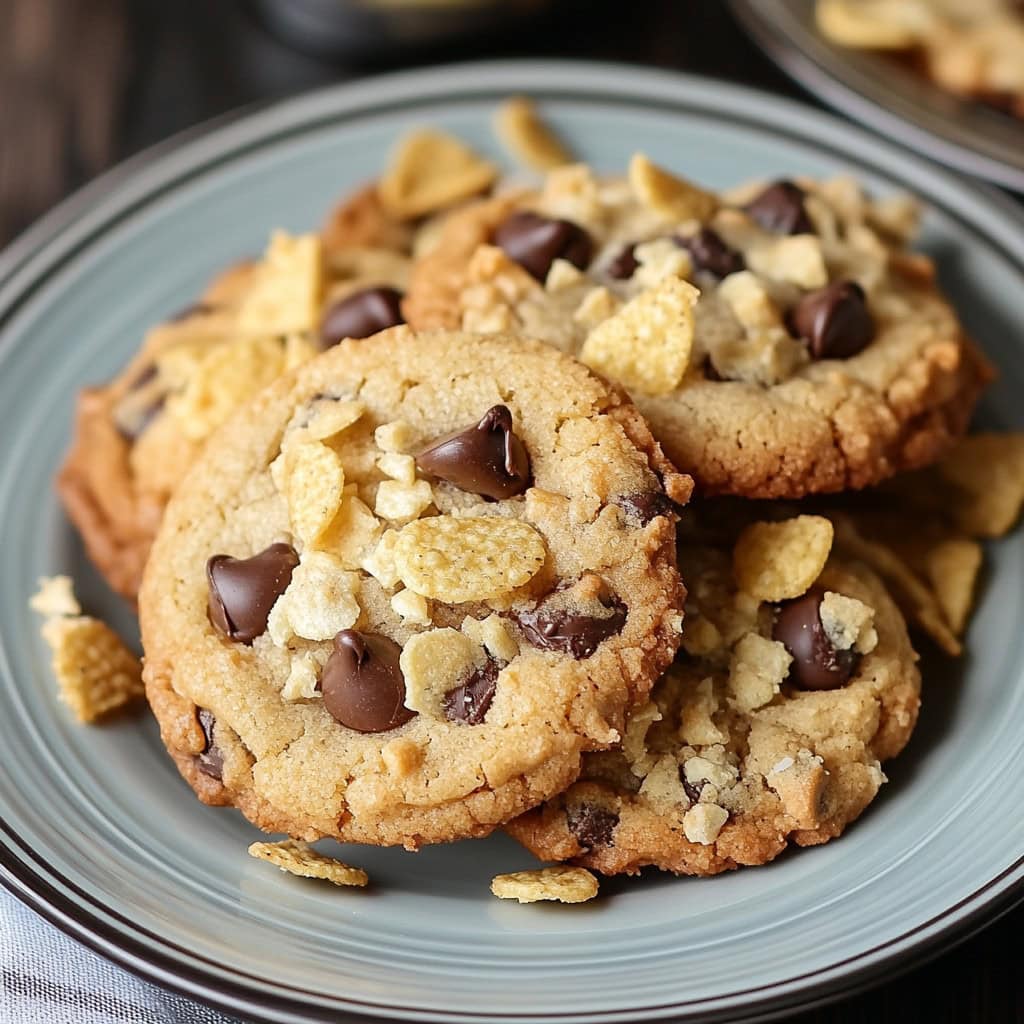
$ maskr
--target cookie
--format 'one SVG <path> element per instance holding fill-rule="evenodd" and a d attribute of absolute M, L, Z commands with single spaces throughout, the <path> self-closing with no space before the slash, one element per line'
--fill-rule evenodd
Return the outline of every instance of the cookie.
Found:
<path fill-rule="evenodd" d="M 818 0 L 814 11 L 818 28 L 828 40 L 842 47 L 888 52 L 901 57 L 944 89 L 956 95 L 984 102 L 1024 118 L 1024 10 L 1018 0 Z"/>
<path fill-rule="evenodd" d="M 628 710 L 641 704 L 679 645 L 682 588 L 676 566 L 674 502 L 686 502 L 691 483 L 667 463 L 639 414 L 620 391 L 548 346 L 518 338 L 394 329 L 369 340 L 343 342 L 272 384 L 213 437 L 167 508 L 139 596 L 146 688 L 167 749 L 202 801 L 236 806 L 259 827 L 309 841 L 321 837 L 409 847 L 482 834 L 565 788 L 579 771 L 582 752 L 618 743 Z"/>
<path fill-rule="evenodd" d="M 647 865 L 686 875 L 711 875 L 740 866 L 766 864 L 790 845 L 817 845 L 836 837 L 867 807 L 885 780 L 881 763 L 899 753 L 911 735 L 919 709 L 920 675 L 903 620 L 879 579 L 862 564 L 820 548 L 812 535 L 831 531 L 827 520 L 805 516 L 795 520 L 750 525 L 732 552 L 703 536 L 681 539 L 680 558 L 687 568 L 688 598 L 683 653 L 654 689 L 650 705 L 633 714 L 620 751 L 586 754 L 581 778 L 558 797 L 506 826 L 508 831 L 541 859 L 572 862 L 608 874 L 635 873 Z M 802 566 L 793 564 L 801 536 L 816 550 Z M 740 589 L 737 578 L 764 594 L 795 595 L 770 601 Z"/>
<path fill-rule="evenodd" d="M 631 162 L 627 179 L 599 179 L 584 165 L 557 168 L 548 175 L 541 190 L 492 198 L 451 215 L 434 249 L 415 263 L 404 309 L 410 325 L 519 332 L 545 340 L 626 386 L 674 463 L 693 476 L 704 493 L 779 498 L 860 488 L 939 458 L 962 433 L 990 371 L 936 287 L 931 261 L 906 247 L 917 223 L 915 205 L 904 197 L 871 200 L 852 179 L 779 181 L 715 194 L 677 177 L 638 154 Z"/>

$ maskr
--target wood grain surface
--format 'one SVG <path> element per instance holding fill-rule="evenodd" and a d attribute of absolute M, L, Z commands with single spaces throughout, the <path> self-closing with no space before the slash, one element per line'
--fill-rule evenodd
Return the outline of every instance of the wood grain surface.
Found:
<path fill-rule="evenodd" d="M 0 243 L 9 239 L 79 184 L 145 146 L 232 108 L 381 70 L 473 57 L 564 56 L 627 60 L 715 75 L 787 95 L 806 97 L 754 48 L 731 20 L 720 0 L 649 0 L 631 4 L 625 17 L 622 3 L 564 0 L 551 18 L 516 35 L 410 54 L 365 54 L 341 62 L 296 51 L 269 33 L 247 3 L 229 0 L 0 0 Z M 1015 941 L 1024 928 L 1024 909 L 1018 909 L 941 957 L 851 999 L 788 1018 L 801 1024 L 942 1024 L 1024 1022 L 1024 990 Z M 1016 827 L 1016 809 L 1007 807 L 1007 827 Z"/>

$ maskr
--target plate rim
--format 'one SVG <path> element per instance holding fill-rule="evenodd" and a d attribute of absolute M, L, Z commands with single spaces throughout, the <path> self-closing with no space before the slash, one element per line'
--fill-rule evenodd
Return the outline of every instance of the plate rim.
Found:
<path fill-rule="evenodd" d="M 69 261 L 140 207 L 189 179 L 291 134 L 401 106 L 415 107 L 449 98 L 494 97 L 522 90 L 540 95 L 614 101 L 646 99 L 663 108 L 718 113 L 733 123 L 785 131 L 804 143 L 810 138 L 848 157 L 858 141 L 873 147 L 872 158 L 856 154 L 856 162 L 902 180 L 915 168 L 926 176 L 929 193 L 938 188 L 946 199 L 930 198 L 1024 272 L 1024 211 L 989 186 L 975 186 L 888 141 L 801 103 L 714 79 L 617 63 L 524 60 L 462 63 L 394 73 L 327 87 L 286 100 L 243 109 L 179 134 L 116 167 L 64 201 L 0 255 L 0 328 L 34 292 L 46 268 Z M 268 1021 L 337 1020 L 340 1011 L 365 1019 L 399 1012 L 403 1018 L 437 1021 L 504 1020 L 625 1021 L 685 1014 L 687 1020 L 747 1019 L 835 1000 L 912 966 L 965 938 L 1024 899 L 1024 855 L 959 902 L 898 937 L 808 975 L 789 977 L 773 984 L 704 999 L 699 1006 L 677 1002 L 626 1011 L 492 1015 L 420 1011 L 334 1000 L 321 1008 L 299 997 L 273 996 L 212 975 L 211 970 L 177 960 L 124 929 L 113 927 L 53 886 L 43 872 L 60 882 L 59 874 L 25 846 L 19 856 L 16 831 L 0 819 L 0 882 L 22 901 L 73 938 L 143 978 L 225 1011 Z"/>
<path fill-rule="evenodd" d="M 852 118 L 866 128 L 883 134 L 887 140 L 908 148 L 918 146 L 922 155 L 941 162 L 964 174 L 972 175 L 1024 194 L 1024 165 L 1018 166 L 977 150 L 953 137 L 934 132 L 925 126 L 888 109 L 844 80 L 794 41 L 762 7 L 760 0 L 729 0 L 729 5 L 736 20 L 772 61 L 810 94 L 844 115 Z"/>

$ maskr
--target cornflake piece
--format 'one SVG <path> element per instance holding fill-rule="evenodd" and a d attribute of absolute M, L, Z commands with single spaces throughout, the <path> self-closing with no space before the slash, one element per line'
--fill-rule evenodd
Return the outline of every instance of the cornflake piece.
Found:
<path fill-rule="evenodd" d="M 374 432 L 374 439 L 378 448 L 385 452 L 394 453 L 402 453 L 407 452 L 413 441 L 413 435 L 411 427 L 404 421 L 399 420 L 380 425 Z"/>
<path fill-rule="evenodd" d="M 942 541 L 929 550 L 925 558 L 925 569 L 935 595 L 950 626 L 957 635 L 962 634 L 973 604 L 974 590 L 983 559 L 983 550 L 976 541 L 957 538 Z"/>
<path fill-rule="evenodd" d="M 770 702 L 781 689 L 781 684 L 788 674 L 792 658 L 782 643 L 763 637 L 756 633 L 748 633 L 741 638 L 734 648 L 729 669 L 728 686 L 731 696 L 731 703 L 741 712 L 748 713 Z"/>
<path fill-rule="evenodd" d="M 400 656 L 400 664 L 406 687 L 405 707 L 433 718 L 444 719 L 442 704 L 444 695 L 464 682 L 474 668 L 482 666 L 484 659 L 483 650 L 461 632 L 447 627 L 415 634 L 406 641 Z"/>
<path fill-rule="evenodd" d="M 309 640 L 320 641 L 332 639 L 340 630 L 352 628 L 359 618 L 360 608 L 356 598 L 359 590 L 358 573 L 345 571 L 339 559 L 329 553 L 320 551 L 305 551 L 293 573 L 288 587 L 275 603 L 268 618 L 267 631 L 276 646 L 285 647 L 293 635 Z"/>
<path fill-rule="evenodd" d="M 388 477 L 401 483 L 411 485 L 415 483 L 415 458 L 410 455 L 386 452 L 378 457 L 377 462 L 378 468 Z"/>
<path fill-rule="evenodd" d="M 292 659 L 289 675 L 282 689 L 282 699 L 289 701 L 295 701 L 301 699 L 311 699 L 317 697 L 317 684 L 319 680 L 320 666 L 315 657 L 309 652 L 303 652 Z"/>
<path fill-rule="evenodd" d="M 427 624 L 431 622 L 428 606 L 425 598 L 406 589 L 398 592 L 391 599 L 390 603 L 393 611 L 402 618 L 403 622 L 407 624 Z"/>
<path fill-rule="evenodd" d="M 375 513 L 382 518 L 397 522 L 404 522 L 415 519 L 433 503 L 433 494 L 430 483 L 421 479 L 410 484 L 394 480 L 385 480 L 378 485 L 375 506 Z"/>
<path fill-rule="evenodd" d="M 734 575 L 739 588 L 746 593 L 762 601 L 775 602 L 797 597 L 806 592 L 818 577 L 825 565 L 832 547 L 833 525 L 828 519 L 817 516 L 802 515 L 778 522 L 757 522 L 744 529 L 735 546 L 733 558 Z"/>
<path fill-rule="evenodd" d="M 240 328 L 244 331 L 269 335 L 281 335 L 305 331 L 312 332 L 318 328 L 322 282 L 322 253 L 319 236 L 311 234 L 294 237 L 282 232 L 275 232 L 262 261 L 256 270 L 254 280 L 239 309 L 238 320 Z"/>
<path fill-rule="evenodd" d="M 941 475 L 959 490 L 953 497 L 952 511 L 958 526 L 968 535 L 979 538 L 1001 537 L 1011 529 L 1019 518 L 1024 500 L 1024 433 L 1008 434 L 984 433 L 966 437 L 938 464 Z"/>
<path fill-rule="evenodd" d="M 529 871 L 517 872 L 495 876 L 491 884 L 491 893 L 501 899 L 515 899 L 521 904 L 543 901 L 556 901 L 564 903 L 579 903 L 588 901 L 596 896 L 599 888 L 597 878 L 584 868 L 561 866 L 553 866 Z"/>
<path fill-rule="evenodd" d="M 345 477 L 341 459 L 335 450 L 320 442 L 312 442 L 289 447 L 285 454 L 284 474 L 290 524 L 295 534 L 307 545 L 314 544 L 332 523 L 342 504 Z"/>
<path fill-rule="evenodd" d="M 852 649 L 862 654 L 870 653 L 877 646 L 878 638 L 874 625 L 874 610 L 857 599 L 829 591 L 824 596 L 819 607 L 819 618 L 826 635 L 835 648 L 843 651 Z"/>
<path fill-rule="evenodd" d="M 628 173 L 629 182 L 638 200 L 664 218 L 678 222 L 693 220 L 704 222 L 714 214 L 719 204 L 716 196 L 668 172 L 654 164 L 644 154 L 635 154 L 630 162 Z"/>
<path fill-rule="evenodd" d="M 73 592 L 73 584 L 71 578 L 65 575 L 59 575 L 54 577 L 41 577 L 38 582 L 39 590 L 29 599 L 29 606 L 38 613 L 48 617 L 71 616 L 81 616 L 81 608 Z"/>
<path fill-rule="evenodd" d="M 532 101 L 522 97 L 514 97 L 501 104 L 495 115 L 494 126 L 497 136 L 515 159 L 534 170 L 541 172 L 572 162 L 572 157 L 557 137 L 541 119 Z"/>
<path fill-rule="evenodd" d="M 828 283 L 828 273 L 820 239 L 812 235 L 804 234 L 780 238 L 768 244 L 754 247 L 746 253 L 746 262 L 752 271 L 774 280 L 788 282 L 805 289 L 814 289 L 822 287 Z"/>
<path fill-rule="evenodd" d="M 392 156 L 389 166 L 378 185 L 378 195 L 387 212 L 401 219 L 410 219 L 434 212 L 482 192 L 492 184 L 498 173 L 496 166 L 481 157 L 457 138 L 434 130 L 419 130 L 402 139 Z"/>
<path fill-rule="evenodd" d="M 679 764 L 674 756 L 665 755 L 658 759 L 644 779 L 638 792 L 639 797 L 645 801 L 658 813 L 667 814 L 684 810 L 689 807 L 690 800 L 681 780 Z"/>
<path fill-rule="evenodd" d="M 364 870 L 349 866 L 338 860 L 319 853 L 310 844 L 294 840 L 285 840 L 278 842 L 255 842 L 248 847 L 248 852 L 251 856 L 268 862 L 287 872 L 300 877 L 322 879 L 339 886 L 364 887 L 368 884 L 368 876 Z"/>
<path fill-rule="evenodd" d="M 727 276 L 720 284 L 718 294 L 727 304 L 740 324 L 747 330 L 768 329 L 782 326 L 782 319 L 779 310 L 758 278 L 747 269 Z"/>
<path fill-rule="evenodd" d="M 42 634 L 51 651 L 53 670 L 57 680 L 59 696 L 69 706 L 80 721 L 90 723 L 142 697 L 144 693 L 140 661 L 105 623 L 90 616 L 50 617 L 42 626 Z"/>
<path fill-rule="evenodd" d="M 485 648 L 496 661 L 511 662 L 519 652 L 518 644 L 508 629 L 502 617 L 496 614 L 492 614 L 481 620 L 470 617 L 465 618 L 461 626 L 462 631 L 476 643 Z"/>
<path fill-rule="evenodd" d="M 625 305 L 613 316 L 590 331 L 580 353 L 581 361 L 606 376 L 621 383 L 628 389 L 652 395 L 666 394 L 678 386 L 688 366 L 694 337 L 694 308 L 699 292 L 687 282 L 674 278 L 665 278 L 657 288 L 643 292 Z"/>
<path fill-rule="evenodd" d="M 530 524 L 510 518 L 437 516 L 412 522 L 400 532 L 394 551 L 395 566 L 405 586 L 424 596 L 454 604 L 503 596 L 524 585 L 540 570 L 546 558 L 546 548 L 543 537 Z"/>
<path fill-rule="evenodd" d="M 722 828 L 728 819 L 728 811 L 722 807 L 712 803 L 698 803 L 689 809 L 683 817 L 683 830 L 688 841 L 702 845 L 712 845 L 718 837 Z"/>

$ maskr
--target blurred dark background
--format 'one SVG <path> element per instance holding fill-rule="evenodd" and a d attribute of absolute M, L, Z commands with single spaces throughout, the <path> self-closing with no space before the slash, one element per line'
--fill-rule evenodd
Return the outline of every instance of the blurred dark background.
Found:
<path fill-rule="evenodd" d="M 332 49 L 324 32 L 308 33 L 301 48 L 272 32 L 265 8 L 276 0 L 0 0 L 0 244 L 10 239 L 73 189 L 126 157 L 173 134 L 230 111 L 324 85 L 384 71 L 450 61 L 491 57 L 550 56 L 628 61 L 717 76 L 812 102 L 763 56 L 733 21 L 723 0 L 559 1 L 551 11 L 458 40 L 412 46 L 395 40 Z M 852 1000 L 790 1019 L 799 1024 L 892 1024 L 962 1022 L 1024 1022 L 1024 990 L 1017 962 L 1017 937 L 1024 928 L 1024 910 L 1017 910 L 941 958 Z"/>

